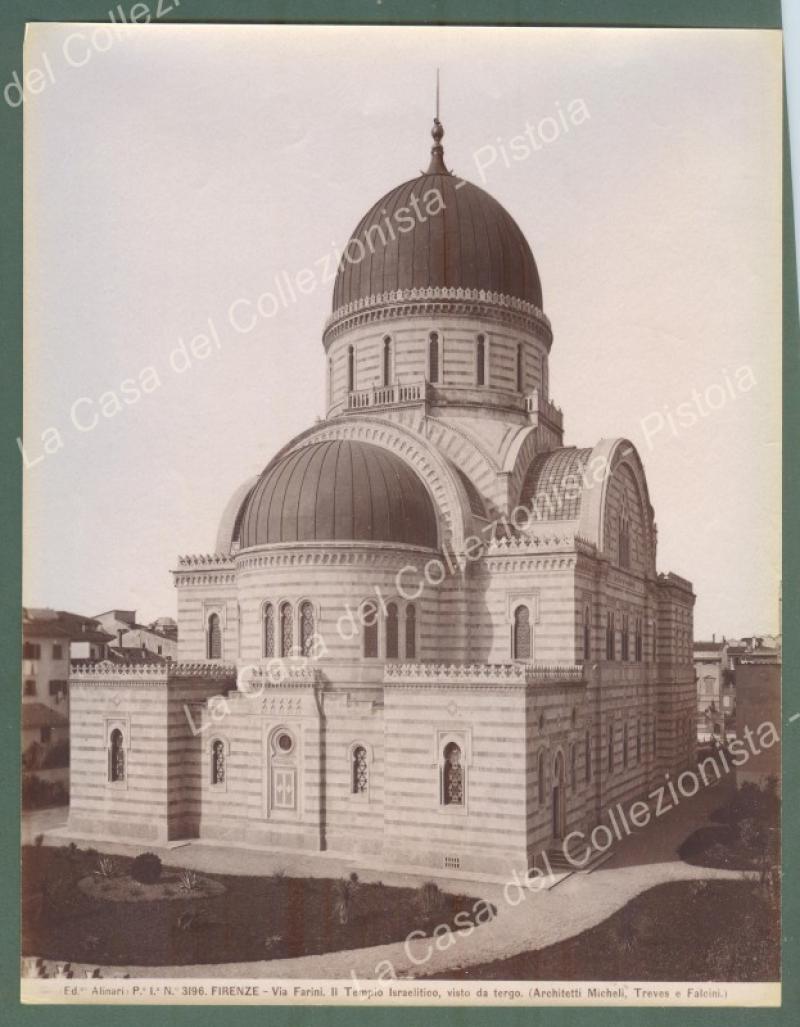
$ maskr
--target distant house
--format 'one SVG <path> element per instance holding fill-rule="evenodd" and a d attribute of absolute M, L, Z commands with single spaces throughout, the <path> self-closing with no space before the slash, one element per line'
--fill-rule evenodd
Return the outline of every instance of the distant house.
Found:
<path fill-rule="evenodd" d="M 137 623 L 135 610 L 112 609 L 100 614 L 95 618 L 106 632 L 112 636 L 113 640 L 109 648 L 110 658 L 137 658 L 137 652 L 143 659 L 149 655 L 167 660 L 174 660 L 177 656 L 177 624 L 172 618 L 162 617 L 147 625 Z"/>
<path fill-rule="evenodd" d="M 692 647 L 697 687 L 697 711 L 698 741 L 708 741 L 714 738 L 733 737 L 741 733 L 737 729 L 737 723 L 740 719 L 738 711 L 739 671 L 742 664 L 779 665 L 781 661 L 781 636 L 755 635 L 736 639 L 723 638 L 719 643 L 713 635 L 711 641 L 696 641 Z"/>
<path fill-rule="evenodd" d="M 22 688 L 22 752 L 28 752 L 32 743 L 45 748 L 69 738 L 69 704 L 68 681 L 71 659 L 82 657 L 97 660 L 107 657 L 107 644 L 114 637 L 102 630 L 97 620 L 60 610 L 25 607 L 23 611 Z"/>
<path fill-rule="evenodd" d="M 756 735 L 761 724 L 771 722 L 779 733 L 781 721 L 781 663 L 774 659 L 774 652 L 764 652 L 762 647 L 756 647 L 755 651 L 742 658 L 736 670 L 738 705 L 738 719 L 741 735 L 746 727 Z M 780 788 L 781 764 L 781 747 L 779 742 L 769 748 L 757 746 L 758 752 L 750 755 L 746 763 L 736 770 L 737 783 L 752 782 L 762 787 L 772 778 Z"/>
<path fill-rule="evenodd" d="M 696 641 L 693 646 L 693 656 L 697 688 L 697 738 L 701 741 L 727 737 L 732 727 L 735 713 L 735 691 L 733 674 L 729 671 L 727 644 L 725 640 L 718 642 L 714 636 L 711 641 Z"/>

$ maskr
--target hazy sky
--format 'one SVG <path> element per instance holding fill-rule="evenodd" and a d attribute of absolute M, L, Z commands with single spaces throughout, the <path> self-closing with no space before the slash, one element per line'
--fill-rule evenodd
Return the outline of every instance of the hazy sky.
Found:
<path fill-rule="evenodd" d="M 445 160 L 456 172 L 489 190 L 520 224 L 536 256 L 555 339 L 551 356 L 551 396 L 564 409 L 566 444 L 592 445 L 601 437 L 627 435 L 642 452 L 659 529 L 659 567 L 691 578 L 697 593 L 695 636 L 778 630 L 780 457 L 780 37 L 774 33 L 714 31 L 315 28 L 142 26 L 124 33 L 71 24 L 29 26 L 25 68 L 42 70 L 25 102 L 26 220 L 25 444 L 26 558 L 24 602 L 93 614 L 111 607 L 136 608 L 142 620 L 175 612 L 170 571 L 179 553 L 212 552 L 219 518 L 232 490 L 267 463 L 277 448 L 324 413 L 323 323 L 330 310 L 332 284 L 321 281 L 326 255 L 344 244 L 363 212 L 383 193 L 428 165 L 435 66 L 441 67 Z M 276 291 L 275 276 L 315 269 L 315 289 L 240 334 L 227 314 L 232 303 Z M 174 352 L 209 326 L 217 332 L 207 359 L 187 361 Z M 515 161 L 510 141 L 528 126 L 537 148 Z M 99 401 L 111 389 L 123 409 L 104 417 Z M 150 393 L 124 392 L 122 382 L 143 376 Z M 579 99 L 589 116 L 575 126 L 566 114 Z"/>

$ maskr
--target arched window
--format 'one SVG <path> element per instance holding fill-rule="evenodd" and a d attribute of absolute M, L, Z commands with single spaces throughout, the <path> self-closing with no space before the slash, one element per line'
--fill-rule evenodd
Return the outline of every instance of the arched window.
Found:
<path fill-rule="evenodd" d="M 399 635 L 398 608 L 395 603 L 388 603 L 386 610 L 386 659 L 394 659 L 399 657 Z"/>
<path fill-rule="evenodd" d="M 612 662 L 615 658 L 615 635 L 614 612 L 607 612 L 606 637 L 606 659 Z"/>
<path fill-rule="evenodd" d="M 518 343 L 516 353 L 516 391 L 520 393 L 524 391 L 524 352 L 522 343 Z"/>
<path fill-rule="evenodd" d="M 267 658 L 273 658 L 275 655 L 275 623 L 274 608 L 271 603 L 266 603 L 263 608 L 263 655 Z"/>
<path fill-rule="evenodd" d="M 584 660 L 589 660 L 591 655 L 591 612 L 590 607 L 587 603 L 584 608 L 583 615 L 583 656 Z"/>
<path fill-rule="evenodd" d="M 354 347 L 350 345 L 347 352 L 347 375 L 348 391 L 353 391 L 355 386 L 355 360 Z"/>
<path fill-rule="evenodd" d="M 429 336 L 428 356 L 429 376 L 430 383 L 438 383 L 439 379 L 439 337 L 437 332 L 431 332 Z"/>
<path fill-rule="evenodd" d="M 363 639 L 363 654 L 365 658 L 376 658 L 378 655 L 378 610 L 375 603 L 369 602 L 362 609 Z"/>
<path fill-rule="evenodd" d="M 545 804 L 546 797 L 545 754 L 544 750 L 540 750 L 537 761 L 537 774 L 538 802 L 541 807 Z"/>
<path fill-rule="evenodd" d="M 629 660 L 629 637 L 630 633 L 629 628 L 629 614 L 623 614 L 622 617 L 621 640 L 621 659 L 625 661 Z"/>
<path fill-rule="evenodd" d="M 405 617 L 405 657 L 408 659 L 416 659 L 416 609 L 413 604 L 409 604 L 406 608 Z"/>
<path fill-rule="evenodd" d="M 625 513 L 621 513 L 619 517 L 619 565 L 624 568 L 629 568 L 630 564 L 630 524 L 629 519 Z"/>
<path fill-rule="evenodd" d="M 328 363 L 328 401 L 330 406 L 333 402 L 334 392 L 334 367 L 333 358 L 329 358 Z"/>
<path fill-rule="evenodd" d="M 642 755 L 642 729 L 641 720 L 637 720 L 636 737 L 636 755 L 637 763 L 641 761 Z"/>
<path fill-rule="evenodd" d="M 367 793 L 368 789 L 368 761 L 366 747 L 359 745 L 352 750 L 352 767 L 351 790 L 352 794 L 357 794 L 362 795 Z"/>
<path fill-rule="evenodd" d="M 208 617 L 207 634 L 207 659 L 221 659 L 222 653 L 222 644 L 220 618 L 218 614 L 213 613 Z"/>
<path fill-rule="evenodd" d="M 530 613 L 527 605 L 519 605 L 514 612 L 513 637 L 513 658 L 517 660 L 528 660 L 531 656 L 531 642 Z"/>
<path fill-rule="evenodd" d="M 443 805 L 464 805 L 464 771 L 462 763 L 462 754 L 461 749 L 457 743 L 451 742 L 445 746 L 442 780 Z"/>
<path fill-rule="evenodd" d="M 609 773 L 613 772 L 614 766 L 614 729 L 613 724 L 609 724 L 608 729 L 607 754 L 607 767 Z"/>
<path fill-rule="evenodd" d="M 211 753 L 212 761 L 211 772 L 211 782 L 215 785 L 219 785 L 225 783 L 225 746 L 222 740 L 217 739 L 213 742 Z"/>
<path fill-rule="evenodd" d="M 570 786 L 573 791 L 577 789 L 577 745 L 573 742 L 570 746 Z"/>
<path fill-rule="evenodd" d="M 627 769 L 629 762 L 629 726 L 627 722 L 623 725 L 623 767 Z"/>
<path fill-rule="evenodd" d="M 314 613 L 312 604 L 308 601 L 304 601 L 300 607 L 300 641 L 301 655 L 304 657 L 311 657 L 313 653 L 315 633 L 314 622 Z"/>
<path fill-rule="evenodd" d="M 486 383 L 486 354 L 485 337 L 481 334 L 477 336 L 476 347 L 476 384 L 483 387 Z"/>
<path fill-rule="evenodd" d="M 391 364 L 392 360 L 391 347 L 391 337 L 385 336 L 383 342 L 383 386 L 386 387 L 391 384 Z"/>
<path fill-rule="evenodd" d="M 126 773 L 124 741 L 122 731 L 118 728 L 114 728 L 111 733 L 110 737 L 109 758 L 109 780 L 112 782 L 124 782 Z"/>
<path fill-rule="evenodd" d="M 637 617 L 635 621 L 635 658 L 636 662 L 643 662 L 643 646 L 642 623 L 642 617 Z"/>
<path fill-rule="evenodd" d="M 584 742 L 584 778 L 587 783 L 591 781 L 592 771 L 591 733 L 588 728 L 585 733 Z"/>
<path fill-rule="evenodd" d="M 287 658 L 292 655 L 293 647 L 293 611 L 290 603 L 284 602 L 280 608 L 281 657 Z"/>

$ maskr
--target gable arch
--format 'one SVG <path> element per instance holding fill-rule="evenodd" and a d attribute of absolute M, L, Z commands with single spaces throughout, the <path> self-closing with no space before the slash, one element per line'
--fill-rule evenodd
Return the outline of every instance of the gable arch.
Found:
<path fill-rule="evenodd" d="M 632 442 L 624 437 L 610 440 L 603 440 L 594 447 L 586 464 L 582 491 L 580 517 L 578 530 L 581 537 L 596 545 L 599 551 L 607 551 L 609 511 L 609 497 L 613 481 L 627 478 L 631 483 L 638 503 L 642 526 L 645 564 L 648 571 L 655 571 L 656 537 L 653 510 L 650 500 L 644 468 L 639 454 Z"/>

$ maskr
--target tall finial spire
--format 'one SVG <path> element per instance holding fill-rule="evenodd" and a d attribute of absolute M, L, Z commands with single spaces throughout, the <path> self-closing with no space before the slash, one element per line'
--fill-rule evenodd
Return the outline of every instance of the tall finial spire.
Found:
<path fill-rule="evenodd" d="M 441 143 L 444 133 L 444 129 L 439 119 L 440 107 L 440 90 L 439 71 L 437 67 L 436 72 L 435 111 L 431 133 L 434 141 L 434 145 L 431 150 L 431 160 L 426 174 L 450 174 L 444 163 L 443 155 L 444 151 Z"/>

